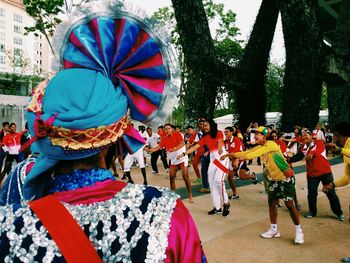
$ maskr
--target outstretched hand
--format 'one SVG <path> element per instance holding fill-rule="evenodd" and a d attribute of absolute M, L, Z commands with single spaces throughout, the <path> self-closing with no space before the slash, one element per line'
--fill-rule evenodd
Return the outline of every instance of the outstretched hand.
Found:
<path fill-rule="evenodd" d="M 220 159 L 221 160 L 223 160 L 227 158 L 228 156 L 228 154 L 225 154 L 221 156 Z"/>
<path fill-rule="evenodd" d="M 328 185 L 324 185 L 322 189 L 323 192 L 326 193 L 331 190 L 333 189 L 333 185 L 331 184 L 326 184 Z"/>
<path fill-rule="evenodd" d="M 182 154 L 179 155 L 175 158 L 178 160 L 179 160 L 185 156 Z"/>
<path fill-rule="evenodd" d="M 339 147 L 334 143 L 327 143 L 326 146 L 328 149 L 332 151 L 332 153 L 337 153 L 339 151 Z"/>

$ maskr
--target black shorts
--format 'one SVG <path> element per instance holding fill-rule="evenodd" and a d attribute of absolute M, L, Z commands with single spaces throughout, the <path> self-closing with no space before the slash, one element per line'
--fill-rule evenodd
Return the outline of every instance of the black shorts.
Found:
<path fill-rule="evenodd" d="M 19 164 L 19 155 L 17 155 L 7 154 L 6 162 L 10 162 L 12 163 L 15 159 L 17 164 L 18 162 Z"/>

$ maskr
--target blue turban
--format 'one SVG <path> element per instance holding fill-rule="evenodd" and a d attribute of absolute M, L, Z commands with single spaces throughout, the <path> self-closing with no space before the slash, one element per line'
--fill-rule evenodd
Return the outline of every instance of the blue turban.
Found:
<path fill-rule="evenodd" d="M 60 72 L 54 77 L 50 81 L 46 87 L 42 99 L 42 106 L 40 118 L 44 123 L 51 119 L 53 120 L 52 126 L 57 127 L 62 127 L 72 130 L 85 130 L 102 126 L 109 126 L 121 120 L 127 114 L 127 99 L 121 89 L 115 88 L 110 79 L 105 77 L 102 73 L 94 70 L 84 69 L 67 69 Z M 82 159 L 97 154 L 101 149 L 101 147 L 89 147 L 86 149 L 68 150 L 63 147 L 59 146 L 53 144 L 49 135 L 40 137 L 35 143 L 39 150 L 40 154 L 38 159 L 26 178 L 24 184 L 23 189 L 24 199 L 31 199 L 43 196 L 48 176 L 39 176 L 43 173 L 47 171 L 55 165 L 61 160 Z M 38 115 L 34 112 L 27 110 L 26 116 L 30 133 L 33 137 L 38 136 L 34 126 L 37 125 Z"/>

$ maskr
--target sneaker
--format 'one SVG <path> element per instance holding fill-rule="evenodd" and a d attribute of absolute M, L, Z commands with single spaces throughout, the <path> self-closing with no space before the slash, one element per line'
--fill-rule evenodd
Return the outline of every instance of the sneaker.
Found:
<path fill-rule="evenodd" d="M 233 179 L 237 180 L 240 179 L 238 175 L 234 175 Z"/>
<path fill-rule="evenodd" d="M 309 189 L 308 188 L 306 184 L 302 189 L 305 190 Z"/>
<path fill-rule="evenodd" d="M 269 239 L 270 238 L 276 238 L 280 237 L 280 233 L 276 230 L 276 231 L 270 228 L 267 232 L 261 234 L 261 237 Z"/>
<path fill-rule="evenodd" d="M 300 213 L 302 212 L 302 208 L 300 204 L 299 203 L 296 207 L 299 214 Z"/>
<path fill-rule="evenodd" d="M 131 178 L 131 180 L 128 180 L 129 185 L 130 184 L 134 184 L 134 182 Z"/>
<path fill-rule="evenodd" d="M 279 202 L 276 206 L 276 208 L 280 208 L 284 206 L 280 203 Z"/>
<path fill-rule="evenodd" d="M 255 176 L 254 177 L 252 180 L 253 180 L 253 184 L 256 185 L 258 181 L 257 178 L 257 174 L 256 176 L 255 172 L 250 173 Z"/>
<path fill-rule="evenodd" d="M 304 236 L 302 231 L 296 231 L 295 242 L 295 244 L 303 244 L 304 242 Z"/>
<path fill-rule="evenodd" d="M 212 210 L 208 212 L 208 215 L 213 215 L 218 213 L 222 213 L 222 209 L 221 208 L 217 210 L 218 209 L 214 208 Z"/>
<path fill-rule="evenodd" d="M 210 189 L 208 188 L 200 188 L 198 191 L 202 193 L 210 193 Z"/>
<path fill-rule="evenodd" d="M 143 183 L 144 186 L 147 186 L 148 184 L 147 180 L 146 182 L 145 180 Z"/>
<path fill-rule="evenodd" d="M 124 174 L 122 178 L 120 179 L 124 180 L 127 179 L 126 175 Z"/>
<path fill-rule="evenodd" d="M 160 172 L 156 171 L 152 171 L 152 174 L 158 174 Z"/>
<path fill-rule="evenodd" d="M 239 199 L 239 195 L 233 195 L 231 196 L 227 197 L 230 199 Z"/>
<path fill-rule="evenodd" d="M 309 211 L 303 215 L 305 216 L 303 217 L 308 218 L 312 218 L 316 216 L 312 215 L 311 211 Z"/>
<path fill-rule="evenodd" d="M 336 219 L 339 221 L 344 221 L 345 219 L 343 214 L 340 214 L 342 215 L 336 216 Z"/>
<path fill-rule="evenodd" d="M 341 262 L 350 262 L 350 257 L 346 257 L 346 258 L 341 259 Z"/>
<path fill-rule="evenodd" d="M 194 184 L 201 183 L 201 178 L 197 178 L 194 180 L 193 181 Z"/>
<path fill-rule="evenodd" d="M 224 216 L 224 217 L 228 215 L 230 212 L 230 203 L 225 204 L 223 205 L 223 209 L 222 216 Z"/>

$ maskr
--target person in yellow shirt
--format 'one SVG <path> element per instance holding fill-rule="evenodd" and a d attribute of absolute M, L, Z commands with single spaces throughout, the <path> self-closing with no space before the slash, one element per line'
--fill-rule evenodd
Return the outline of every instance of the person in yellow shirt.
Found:
<path fill-rule="evenodd" d="M 281 237 L 277 227 L 277 210 L 276 206 L 279 199 L 283 199 L 292 219 L 294 223 L 296 232 L 295 239 L 295 244 L 300 244 L 304 243 L 304 236 L 301 228 L 299 215 L 297 209 L 294 204 L 295 192 L 295 181 L 293 171 L 288 165 L 283 156 L 279 146 L 275 142 L 266 139 L 269 135 L 268 128 L 261 126 L 255 130 L 255 139 L 259 145 L 249 150 L 242 152 L 238 152 L 229 154 L 225 154 L 222 158 L 223 159 L 227 157 L 236 158 L 234 166 L 236 165 L 241 161 L 250 160 L 261 156 L 263 161 L 266 165 L 266 171 L 269 179 L 268 196 L 269 210 L 271 226 L 267 232 L 261 234 L 261 237 L 266 238 L 273 238 Z"/>
<path fill-rule="evenodd" d="M 342 122 L 337 124 L 334 131 L 334 142 L 327 144 L 327 148 L 330 148 L 331 151 L 336 154 L 342 154 L 344 162 L 344 175 L 334 182 L 324 186 L 323 189 L 324 191 L 328 191 L 334 188 L 348 185 L 350 182 L 350 123 Z M 337 145 L 341 145 L 343 147 L 338 147 Z"/>
<path fill-rule="evenodd" d="M 340 122 L 335 126 L 334 133 L 334 142 L 327 144 L 327 148 L 329 148 L 333 153 L 338 154 L 342 154 L 344 162 L 344 175 L 334 182 L 323 186 L 323 191 L 326 192 L 338 187 L 347 186 L 350 182 L 350 123 L 344 122 Z M 350 262 L 350 257 L 342 258 L 342 262 Z M 342 147 L 338 147 L 339 144 Z M 349 222 L 350 224 L 350 217 Z"/>

